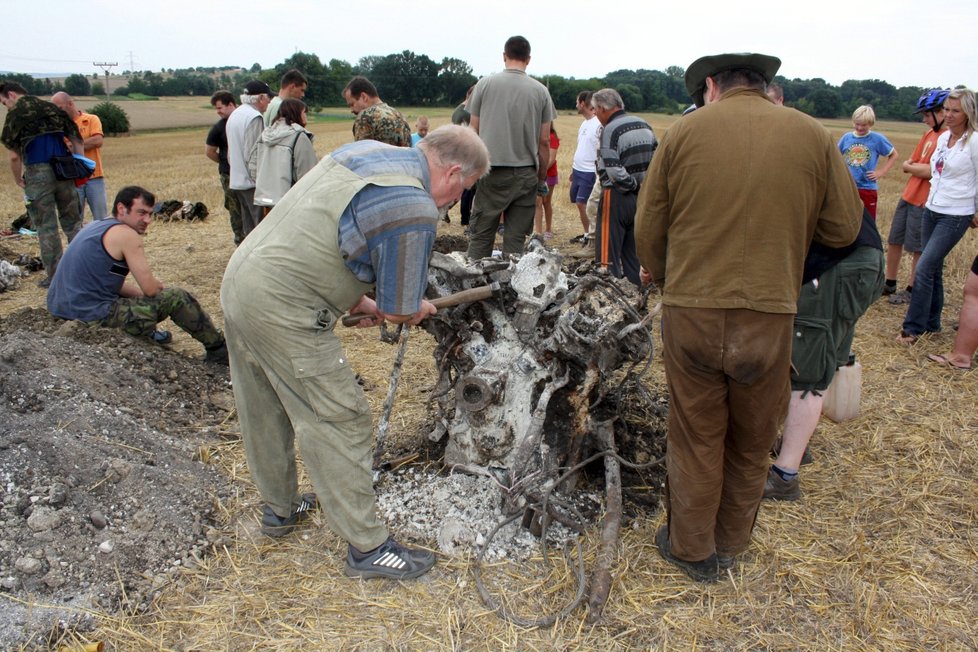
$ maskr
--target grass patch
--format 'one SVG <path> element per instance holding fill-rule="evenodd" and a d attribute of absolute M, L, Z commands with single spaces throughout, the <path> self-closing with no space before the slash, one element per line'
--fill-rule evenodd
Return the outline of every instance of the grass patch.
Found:
<path fill-rule="evenodd" d="M 161 99 L 159 97 L 151 96 L 141 93 L 134 93 L 127 95 L 114 95 L 113 99 L 121 100 L 144 101 L 158 101 Z"/>

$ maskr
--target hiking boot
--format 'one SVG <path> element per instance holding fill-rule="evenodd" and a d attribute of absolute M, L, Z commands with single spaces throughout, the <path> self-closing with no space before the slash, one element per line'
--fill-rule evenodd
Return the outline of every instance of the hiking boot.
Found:
<path fill-rule="evenodd" d="M 903 290 L 892 294 L 887 299 L 888 303 L 895 305 L 903 305 L 911 303 L 911 293 L 905 290 Z"/>
<path fill-rule="evenodd" d="M 169 343 L 172 339 L 172 335 L 169 331 L 161 330 L 155 330 L 150 337 L 156 343 L 161 345 Z"/>
<path fill-rule="evenodd" d="M 655 543 L 661 556 L 670 563 L 678 567 L 694 580 L 705 583 L 713 583 L 719 579 L 719 566 L 718 557 L 715 553 L 703 560 L 695 562 L 679 559 L 671 554 L 668 529 L 668 525 L 664 525 L 656 532 Z M 730 561 L 732 567 L 732 557 L 727 557 Z"/>
<path fill-rule="evenodd" d="M 276 538 L 283 537 L 291 533 L 308 519 L 311 513 L 319 509 L 318 499 L 314 493 L 307 493 L 301 495 L 299 504 L 295 507 L 290 515 L 286 517 L 280 517 L 266 504 L 263 508 L 261 531 L 265 535 Z"/>
<path fill-rule="evenodd" d="M 349 545 L 345 574 L 350 577 L 359 577 L 364 579 L 377 578 L 402 579 L 412 579 L 424 574 L 434 566 L 436 559 L 433 553 L 418 549 L 406 548 L 390 537 L 381 546 L 364 554 Z"/>
<path fill-rule="evenodd" d="M 730 556 L 717 554 L 718 570 L 723 571 L 733 568 L 735 564 L 735 557 L 731 555 Z"/>
<path fill-rule="evenodd" d="M 882 292 L 882 295 L 885 296 L 894 294 L 897 292 L 896 285 L 891 286 L 889 285 L 884 285 Z"/>
<path fill-rule="evenodd" d="M 225 366 L 229 366 L 228 350 L 227 347 L 226 342 L 222 342 L 220 346 L 210 349 L 206 349 L 204 361 L 208 363 L 217 364 Z"/>
<path fill-rule="evenodd" d="M 769 471 L 764 490 L 763 499 L 768 500 L 795 501 L 799 499 L 801 495 L 799 477 L 796 475 L 792 480 L 788 481 L 784 480 L 772 466 Z"/>

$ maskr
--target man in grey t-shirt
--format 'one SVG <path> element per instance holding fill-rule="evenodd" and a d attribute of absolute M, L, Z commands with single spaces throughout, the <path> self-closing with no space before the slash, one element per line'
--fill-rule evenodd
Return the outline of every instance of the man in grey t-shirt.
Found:
<path fill-rule="evenodd" d="M 480 135 L 489 150 L 492 167 L 490 173 L 479 182 L 474 200 L 468 256 L 474 259 L 488 257 L 491 253 L 501 214 L 505 214 L 505 229 L 502 252 L 506 254 L 522 253 L 526 237 L 532 232 L 536 197 L 539 188 L 546 193 L 546 171 L 549 166 L 549 136 L 551 123 L 557 114 L 547 88 L 524 72 L 530 60 L 530 44 L 523 36 L 514 36 L 507 40 L 503 51 L 504 70 L 478 81 L 468 106 L 471 116 L 470 126 Z"/>

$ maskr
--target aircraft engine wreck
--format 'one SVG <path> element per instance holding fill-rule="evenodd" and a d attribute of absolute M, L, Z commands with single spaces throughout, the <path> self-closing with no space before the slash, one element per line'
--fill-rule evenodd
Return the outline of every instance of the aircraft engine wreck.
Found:
<path fill-rule="evenodd" d="M 434 353 L 439 375 L 433 394 L 437 421 L 429 437 L 436 441 L 448 436 L 444 464 L 491 469 L 505 482 L 516 482 L 530 473 L 575 465 L 584 457 L 592 424 L 591 406 L 600 401 L 608 375 L 627 364 L 642 361 L 651 355 L 651 336 L 640 311 L 645 299 L 628 283 L 594 271 L 574 276 L 562 270 L 562 257 L 533 238 L 519 260 L 482 259 L 473 262 L 460 253 L 434 255 L 429 267 L 429 293 L 444 296 L 479 286 L 499 284 L 493 298 L 442 310 L 423 325 L 439 342 Z"/>

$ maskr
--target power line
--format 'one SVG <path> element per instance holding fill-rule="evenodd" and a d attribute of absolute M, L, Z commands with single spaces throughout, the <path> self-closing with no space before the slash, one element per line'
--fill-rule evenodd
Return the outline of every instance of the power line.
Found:
<path fill-rule="evenodd" d="M 7 59 L 12 59 L 21 61 L 36 62 L 65 63 L 90 63 L 90 60 L 57 59 L 52 59 L 32 57 L 26 57 L 4 54 L 6 53 L 0 53 L 0 58 Z"/>

